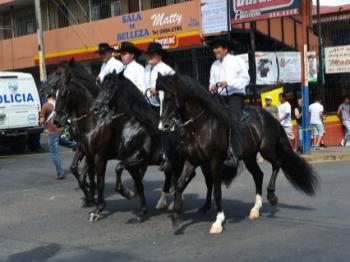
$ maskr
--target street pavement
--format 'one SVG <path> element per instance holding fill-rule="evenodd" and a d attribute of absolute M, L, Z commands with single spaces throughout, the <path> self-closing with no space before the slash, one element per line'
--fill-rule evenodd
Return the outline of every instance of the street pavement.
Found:
<path fill-rule="evenodd" d="M 225 231 L 220 235 L 209 235 L 209 229 L 216 216 L 215 208 L 205 215 L 197 214 L 196 210 L 203 204 L 205 196 L 205 184 L 200 171 L 187 189 L 185 195 L 183 221 L 178 231 L 174 233 L 168 211 L 155 211 L 155 206 L 160 194 L 164 177 L 157 167 L 149 167 L 144 182 L 150 217 L 142 224 L 129 224 L 139 205 L 138 199 L 126 200 L 114 193 L 114 169 L 116 162 L 111 160 L 108 166 L 106 184 L 106 213 L 103 219 L 94 223 L 88 222 L 88 213 L 91 209 L 81 209 L 81 194 L 72 175 L 63 181 L 56 181 L 50 156 L 44 153 L 36 155 L 14 156 L 0 156 L 0 261 L 104 261 L 284 261 L 350 261 L 350 207 L 349 194 L 350 182 L 349 161 L 331 162 L 314 164 L 320 175 L 321 186 L 316 197 L 312 198 L 307 197 L 293 189 L 280 172 L 277 182 L 277 194 L 279 198 L 279 206 L 271 207 L 266 200 L 266 187 L 272 169 L 265 163 L 260 163 L 265 174 L 264 189 L 264 202 L 261 219 L 250 221 L 247 217 L 255 199 L 255 188 L 251 176 L 245 171 L 234 181 L 230 188 L 223 190 L 224 206 L 226 218 Z M 62 157 L 64 165 L 67 169 L 73 154 L 67 149 L 63 149 Z M 130 177 L 126 172 L 123 176 L 126 185 L 132 186 Z"/>

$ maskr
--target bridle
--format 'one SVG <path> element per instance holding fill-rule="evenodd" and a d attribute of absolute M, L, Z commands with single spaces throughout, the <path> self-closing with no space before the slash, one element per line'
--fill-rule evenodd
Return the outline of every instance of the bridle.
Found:
<path fill-rule="evenodd" d="M 183 122 L 180 120 L 173 120 L 174 123 L 175 124 L 170 127 L 162 131 L 168 131 L 173 132 L 177 130 L 182 130 L 191 125 L 201 118 L 206 112 L 206 110 L 202 110 L 201 112 L 192 117 L 188 120 L 184 122 Z M 175 97 L 176 110 L 177 114 L 180 114 L 181 110 L 180 104 L 178 100 L 177 96 L 173 96 Z"/>

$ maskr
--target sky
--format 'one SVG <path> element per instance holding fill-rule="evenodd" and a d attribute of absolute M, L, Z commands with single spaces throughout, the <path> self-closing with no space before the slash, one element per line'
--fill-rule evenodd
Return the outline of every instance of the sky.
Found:
<path fill-rule="evenodd" d="M 337 6 L 341 5 L 350 4 L 350 0 L 320 0 L 321 5 L 330 6 Z M 313 0 L 314 4 L 316 4 L 316 0 Z"/>

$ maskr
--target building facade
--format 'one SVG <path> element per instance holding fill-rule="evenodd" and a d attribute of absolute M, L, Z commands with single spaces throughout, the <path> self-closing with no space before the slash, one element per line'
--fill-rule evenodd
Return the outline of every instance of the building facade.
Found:
<path fill-rule="evenodd" d="M 201 8 L 205 5 L 215 2 L 225 3 L 228 1 L 196 0 L 191 1 L 179 0 L 148 0 L 144 1 L 134 0 L 42 0 L 41 3 L 46 59 L 49 71 L 50 66 L 63 59 L 74 58 L 81 61 L 93 71 L 99 66 L 97 57 L 95 53 L 99 42 L 107 42 L 116 46 L 123 40 L 132 41 L 142 49 L 146 49 L 148 42 L 159 41 L 170 50 L 169 63 L 179 71 L 192 75 L 198 79 L 204 84 L 208 83 L 210 65 L 214 59 L 211 51 L 205 43 L 212 38 L 214 34 L 202 35 L 201 24 Z M 28 0 L 0 0 L 0 70 L 14 70 L 32 72 L 36 77 L 38 73 L 37 65 L 38 61 L 34 1 Z M 255 50 L 262 51 L 297 50 L 301 48 L 301 19 L 298 15 L 293 17 L 274 18 L 254 23 L 250 22 L 232 25 L 231 38 L 235 45 L 235 53 L 251 52 L 251 38 L 253 32 L 255 40 Z M 317 39 L 312 29 L 311 0 L 308 5 L 308 11 L 310 20 L 308 42 L 311 49 L 317 50 Z M 158 14 L 160 20 L 153 21 L 151 17 Z M 178 24 L 175 18 L 177 14 L 183 20 Z M 173 15 L 174 21 L 167 20 L 167 16 Z M 165 22 L 165 27 L 159 24 Z M 218 31 L 215 35 L 223 33 Z"/>

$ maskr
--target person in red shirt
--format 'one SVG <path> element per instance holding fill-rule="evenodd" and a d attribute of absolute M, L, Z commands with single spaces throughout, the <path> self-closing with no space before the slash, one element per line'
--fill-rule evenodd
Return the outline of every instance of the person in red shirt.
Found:
<path fill-rule="evenodd" d="M 57 176 L 57 180 L 61 180 L 65 178 L 65 174 L 62 167 L 62 163 L 59 152 L 59 137 L 62 131 L 62 128 L 58 128 L 53 122 L 53 118 L 55 103 L 55 97 L 54 93 L 50 93 L 47 97 L 47 103 L 44 104 L 40 113 L 39 123 L 42 125 L 46 123 L 48 132 L 48 144 L 51 155 L 52 153 L 52 158 L 55 165 Z"/>

